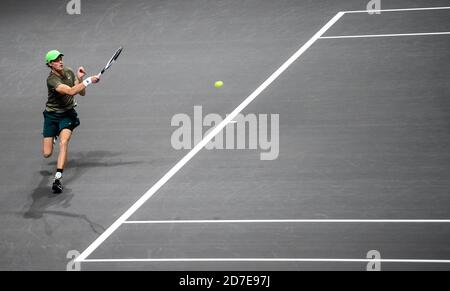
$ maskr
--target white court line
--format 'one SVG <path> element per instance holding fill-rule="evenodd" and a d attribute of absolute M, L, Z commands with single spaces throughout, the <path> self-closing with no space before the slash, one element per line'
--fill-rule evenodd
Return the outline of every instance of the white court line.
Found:
<path fill-rule="evenodd" d="M 150 259 L 86 259 L 82 262 L 95 262 L 99 263 L 122 262 L 369 262 L 392 263 L 443 263 L 447 264 L 450 263 L 450 260 L 424 259 L 351 259 L 329 258 L 163 258 L 157 259 L 154 258 Z"/>
<path fill-rule="evenodd" d="M 389 37 L 410 36 L 424 36 L 445 35 L 450 35 L 450 32 L 434 32 L 430 33 L 415 33 L 395 34 L 388 34 L 368 35 L 354 35 L 334 36 L 328 36 L 320 37 L 320 39 L 336 39 L 357 38 L 368 38 L 385 37 Z"/>
<path fill-rule="evenodd" d="M 204 138 L 185 156 L 171 169 L 138 200 L 123 214 L 107 229 L 84 251 L 79 255 L 75 261 L 79 262 L 83 261 L 121 225 L 165 184 L 174 175 L 190 160 L 213 138 L 229 123 L 263 91 L 274 81 L 295 61 L 310 47 L 333 25 L 345 14 L 343 12 L 339 12 L 326 24 L 307 42 L 296 52 L 279 68 L 250 95 L 231 113 Z"/>
<path fill-rule="evenodd" d="M 450 220 L 438 219 L 287 219 L 283 220 L 164 220 L 142 221 L 125 221 L 124 224 L 197 224 L 220 223 L 450 223 Z"/>
<path fill-rule="evenodd" d="M 417 11 L 436 10 L 443 10 L 450 9 L 450 7 L 427 7 L 425 8 L 414 8 L 394 9 L 390 9 L 372 10 L 368 10 L 348 11 L 342 11 L 345 13 L 368 13 L 387 12 L 407 11 Z"/>

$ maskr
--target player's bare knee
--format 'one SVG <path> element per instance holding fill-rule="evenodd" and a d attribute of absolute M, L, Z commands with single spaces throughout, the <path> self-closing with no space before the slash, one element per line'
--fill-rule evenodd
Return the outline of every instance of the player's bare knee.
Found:
<path fill-rule="evenodd" d="M 45 151 L 44 150 L 43 155 L 44 158 L 48 158 L 52 156 L 52 151 Z"/>
<path fill-rule="evenodd" d="M 69 142 L 69 139 L 66 139 L 64 138 L 60 140 L 59 145 L 61 147 L 67 147 Z"/>

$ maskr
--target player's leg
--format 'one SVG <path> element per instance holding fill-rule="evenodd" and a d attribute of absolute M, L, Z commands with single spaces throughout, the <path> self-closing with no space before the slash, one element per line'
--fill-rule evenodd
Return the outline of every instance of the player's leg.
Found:
<path fill-rule="evenodd" d="M 42 147 L 42 153 L 44 157 L 44 158 L 48 158 L 52 155 L 53 151 L 53 137 L 45 137 L 43 138 Z"/>
<path fill-rule="evenodd" d="M 72 134 L 72 130 L 65 128 L 60 132 L 59 139 L 59 152 L 57 162 L 57 169 L 64 169 L 65 165 L 67 161 L 68 153 L 69 142 L 71 138 Z"/>
<path fill-rule="evenodd" d="M 63 114 L 59 120 L 59 126 L 60 130 L 59 135 L 59 151 L 57 161 L 57 170 L 55 175 L 55 179 L 52 188 L 55 193 L 61 193 L 63 188 L 61 181 L 63 173 L 64 168 L 68 159 L 68 155 L 69 143 L 71 139 L 73 131 L 78 125 L 79 127 L 80 122 L 77 116 L 77 112 L 73 109 L 71 109 Z"/>
<path fill-rule="evenodd" d="M 68 154 L 69 141 L 70 141 L 72 134 L 72 130 L 65 128 L 60 132 L 59 137 L 59 151 L 57 161 L 57 172 L 56 172 L 54 181 L 52 187 L 53 192 L 56 193 L 61 193 L 63 189 L 62 182 L 61 183 L 63 170 L 65 166 L 67 160 Z"/>

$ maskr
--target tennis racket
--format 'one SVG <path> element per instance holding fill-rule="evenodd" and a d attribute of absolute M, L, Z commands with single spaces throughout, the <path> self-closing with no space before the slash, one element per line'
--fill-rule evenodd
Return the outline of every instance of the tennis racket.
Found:
<path fill-rule="evenodd" d="M 112 57 L 108 62 L 104 68 L 101 71 L 98 76 L 100 77 L 103 73 L 111 67 L 113 63 L 115 63 L 117 59 L 121 53 L 123 49 L 123 47 L 119 47 Z"/>

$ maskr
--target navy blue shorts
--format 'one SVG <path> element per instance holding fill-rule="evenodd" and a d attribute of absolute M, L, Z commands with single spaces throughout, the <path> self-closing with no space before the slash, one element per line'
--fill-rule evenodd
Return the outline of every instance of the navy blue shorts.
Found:
<path fill-rule="evenodd" d="M 44 116 L 43 135 L 44 138 L 48 137 L 52 137 L 59 136 L 60 132 L 64 129 L 70 129 L 71 131 L 81 124 L 75 109 L 71 109 L 63 113 L 59 113 L 44 111 L 43 114 Z"/>

